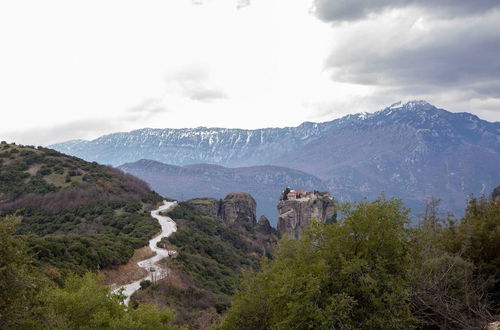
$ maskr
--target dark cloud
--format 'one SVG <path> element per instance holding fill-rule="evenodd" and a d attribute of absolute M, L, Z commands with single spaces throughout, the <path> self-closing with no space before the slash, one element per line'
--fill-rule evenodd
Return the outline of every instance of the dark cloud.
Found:
<path fill-rule="evenodd" d="M 474 15 L 485 12 L 494 8 L 500 8 L 500 1 L 496 0 L 314 0 L 314 12 L 321 20 L 329 22 L 342 21 L 352 21 L 362 19 L 367 17 L 371 14 L 378 14 L 385 10 L 411 7 L 424 8 L 432 15 L 437 15 L 445 17 L 454 17 Z"/>
<path fill-rule="evenodd" d="M 493 11 L 481 16 L 465 17 L 454 19 L 423 19 L 419 15 L 397 22 L 389 20 L 369 20 L 350 24 L 341 28 L 343 38 L 338 40 L 325 64 L 333 80 L 350 83 L 376 86 L 385 93 L 390 92 L 394 98 L 404 98 L 408 95 L 418 95 L 431 98 L 439 94 L 455 95 L 456 98 L 481 99 L 500 99 L 500 24 L 500 11 Z"/>

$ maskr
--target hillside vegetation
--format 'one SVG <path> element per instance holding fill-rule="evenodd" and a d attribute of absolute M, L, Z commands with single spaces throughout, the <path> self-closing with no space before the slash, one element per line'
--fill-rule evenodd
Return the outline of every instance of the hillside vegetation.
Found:
<path fill-rule="evenodd" d="M 115 169 L 62 154 L 50 149 L 2 143 L 0 147 L 0 216 L 15 215 L 22 219 L 16 233 L 28 244 L 38 263 L 48 275 L 57 280 L 70 271 L 82 274 L 84 271 L 113 267 L 127 262 L 136 248 L 146 245 L 149 238 L 160 230 L 158 223 L 151 218 L 148 211 L 163 198 L 150 190 L 147 184 L 132 176 Z"/>
<path fill-rule="evenodd" d="M 399 200 L 388 200 L 382 197 L 374 201 L 342 206 L 345 217 L 337 223 L 328 225 L 317 222 L 306 228 L 301 240 L 281 239 L 274 261 L 264 261 L 261 271 L 245 279 L 233 299 L 233 304 L 220 328 L 224 329 L 485 329 L 486 324 L 500 318 L 500 204 L 492 200 L 471 199 L 462 220 L 440 219 L 436 201 L 430 204 L 425 218 L 418 228 L 408 228 L 409 212 Z"/>
<path fill-rule="evenodd" d="M 178 250 L 178 256 L 172 260 L 166 260 L 172 272 L 170 280 L 157 283 L 137 293 L 133 298 L 132 302 L 153 302 L 162 306 L 167 306 L 177 312 L 177 318 L 175 322 L 180 325 L 187 325 L 192 328 L 205 328 L 220 318 L 230 305 L 230 297 L 238 287 L 244 270 L 254 271 L 259 268 L 259 261 L 265 252 L 269 255 L 264 246 L 276 241 L 276 236 L 260 233 L 257 226 L 248 230 L 241 226 L 226 223 L 204 214 L 198 210 L 189 202 L 181 202 L 169 215 L 177 223 L 178 229 L 173 235 L 161 242 Z"/>
<path fill-rule="evenodd" d="M 109 287 L 100 285 L 101 279 L 88 271 L 84 276 L 69 275 L 64 281 L 61 288 L 43 276 L 37 268 L 22 237 L 13 234 L 18 224 L 18 220 L 11 216 L 0 221 L 0 329 L 128 329 L 174 329 L 170 324 L 173 318 L 172 314 L 169 310 L 150 305 L 142 305 L 135 309 L 127 308 L 123 303 L 123 297 L 112 293 Z"/>

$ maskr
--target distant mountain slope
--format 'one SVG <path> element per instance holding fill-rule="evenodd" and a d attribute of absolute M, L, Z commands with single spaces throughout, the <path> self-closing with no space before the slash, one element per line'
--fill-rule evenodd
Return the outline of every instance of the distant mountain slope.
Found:
<path fill-rule="evenodd" d="M 117 165 L 145 158 L 176 165 L 207 163 L 236 167 L 272 164 L 304 171 L 322 179 L 334 196 L 344 200 L 360 199 L 366 196 L 372 197 L 384 191 L 390 195 L 400 197 L 418 212 L 422 210 L 423 202 L 430 196 L 440 197 L 448 209 L 457 213 L 462 212 L 466 197 L 470 194 L 479 195 L 491 190 L 500 182 L 500 123 L 484 121 L 469 113 L 453 113 L 436 107 L 424 101 L 413 101 L 405 104 L 397 103 L 378 112 L 349 115 L 333 121 L 322 123 L 306 123 L 294 128 L 274 128 L 255 130 L 208 128 L 182 129 L 144 129 L 130 132 L 107 135 L 92 141 L 72 141 L 52 146 L 58 150 L 90 160 Z"/>
<path fill-rule="evenodd" d="M 227 168 L 217 165 L 199 164 L 180 167 L 180 166 L 169 165 L 150 160 L 142 160 L 122 165 L 120 169 L 139 177 L 146 181 L 157 191 L 164 195 L 181 200 L 185 200 L 200 197 L 207 197 L 222 198 L 231 192 L 242 191 L 250 193 L 255 199 L 257 203 L 257 215 L 265 214 L 270 220 L 272 224 L 276 224 L 278 213 L 276 207 L 280 193 L 287 185 L 308 190 L 325 190 L 326 187 L 321 180 L 309 174 L 297 170 L 275 166 L 259 166 L 240 168 Z"/>
<path fill-rule="evenodd" d="M 113 267 L 127 262 L 136 249 L 147 244 L 149 238 L 159 231 L 159 224 L 152 219 L 147 211 L 163 199 L 158 194 L 154 193 L 144 181 L 113 168 L 89 162 L 48 149 L 2 143 L 0 147 L 0 222 L 5 215 L 15 214 L 21 219 L 17 234 L 23 234 L 41 266 L 55 280 L 61 280 L 60 275 L 70 271 L 80 273 L 86 270 L 94 270 Z"/>
<path fill-rule="evenodd" d="M 478 195 L 492 190 L 500 181 L 500 123 L 489 123 L 467 113 L 452 113 L 435 107 L 423 101 L 407 103 L 403 105 L 399 103 L 378 112 L 366 116 L 363 120 L 353 121 L 347 126 L 336 130 L 291 152 L 277 158 L 272 163 L 278 165 L 288 164 L 293 167 L 316 175 L 325 181 L 329 189 L 345 198 L 358 199 L 363 196 L 374 197 L 382 191 L 405 200 L 409 206 L 422 210 L 424 201 L 431 196 L 442 198 L 443 204 L 448 210 L 459 213 L 464 207 L 466 199 L 471 193 Z"/>
<path fill-rule="evenodd" d="M 146 128 L 124 133 L 117 133 L 106 135 L 91 141 L 77 140 L 51 145 L 51 148 L 91 161 L 96 161 L 102 164 L 118 165 L 143 159 L 151 159 L 175 165 L 184 165 L 198 163 L 212 163 L 231 167 L 261 165 L 265 164 L 277 155 L 291 151 L 320 136 L 330 129 L 333 122 L 320 124 L 304 123 L 298 127 L 280 128 L 269 128 L 253 130 L 197 127 L 182 129 L 154 129 Z"/>

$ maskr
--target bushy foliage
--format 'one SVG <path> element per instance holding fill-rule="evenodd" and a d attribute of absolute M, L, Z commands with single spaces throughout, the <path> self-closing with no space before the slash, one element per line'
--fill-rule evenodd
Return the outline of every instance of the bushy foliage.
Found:
<path fill-rule="evenodd" d="M 113 294 L 109 287 L 100 285 L 101 279 L 93 273 L 87 273 L 82 277 L 75 275 L 68 276 L 61 287 L 54 286 L 51 282 L 45 281 L 43 276 L 33 265 L 33 261 L 28 254 L 28 250 L 22 239 L 18 236 L 13 235 L 17 222 L 15 218 L 0 220 L 0 328 L 5 329 L 173 329 L 170 325 L 174 315 L 168 310 L 148 305 L 139 305 L 137 309 L 128 308 L 122 303 L 123 299 L 121 295 Z"/>
<path fill-rule="evenodd" d="M 233 305 L 221 326 L 222 329 L 250 328 L 255 329 L 407 329 L 411 328 L 432 329 L 481 329 L 499 312 L 496 306 L 498 291 L 500 205 L 491 201 L 471 199 L 464 218 L 459 222 L 439 218 L 435 209 L 428 213 L 420 227 L 407 228 L 408 213 L 397 200 L 387 200 L 382 197 L 371 203 L 367 202 L 342 207 L 347 216 L 335 224 L 312 223 L 300 240 L 281 239 L 274 261 L 264 260 L 261 272 L 247 276 L 233 299 Z"/>
<path fill-rule="evenodd" d="M 150 305 L 141 305 L 136 309 L 128 309 L 123 304 L 120 296 L 111 293 L 109 287 L 100 285 L 98 276 L 87 272 L 83 277 L 75 276 L 68 277 L 63 288 L 54 288 L 44 292 L 42 299 L 45 304 L 44 309 L 49 318 L 50 323 L 57 324 L 58 328 L 73 329 L 172 329 L 169 325 L 174 317 L 170 311 Z"/>
<path fill-rule="evenodd" d="M 429 329 L 478 329 L 483 327 L 485 323 L 493 318 L 491 314 L 492 310 L 489 300 L 486 296 L 486 283 L 483 276 L 478 274 L 476 264 L 464 254 L 464 248 L 469 244 L 455 235 L 456 231 L 454 217 L 443 218 L 439 217 L 439 200 L 434 199 L 429 202 L 425 216 L 419 227 L 412 229 L 411 236 L 411 245 L 412 261 L 410 265 L 411 301 L 413 314 L 419 321 L 419 327 Z M 457 249 L 452 248 L 453 245 L 462 247 Z"/>
<path fill-rule="evenodd" d="M 27 328 L 33 327 L 34 308 L 37 304 L 36 299 L 42 285 L 42 281 L 28 254 L 28 249 L 19 238 L 13 235 L 16 226 L 20 220 L 13 217 L 9 217 L 0 221 L 0 328 L 4 329 Z"/>
<path fill-rule="evenodd" d="M 168 238 L 169 242 L 179 248 L 179 255 L 174 261 L 182 270 L 190 275 L 201 284 L 217 293 L 232 294 L 236 288 L 240 278 L 240 270 L 244 268 L 256 269 L 258 265 L 258 258 L 249 254 L 251 250 L 249 245 L 240 232 L 233 228 L 224 224 L 220 220 L 198 214 L 188 203 L 181 203 L 169 215 L 178 222 L 178 231 Z"/>
<path fill-rule="evenodd" d="M 185 328 L 195 329 L 200 328 L 199 319 L 202 314 L 209 315 L 209 319 L 220 319 L 218 314 L 223 312 L 229 307 L 229 297 L 215 294 L 209 290 L 198 286 L 192 285 L 185 287 L 179 287 L 173 285 L 167 281 L 153 284 L 142 293 L 142 299 L 146 295 L 153 297 L 158 302 L 165 303 L 171 309 L 175 311 L 176 317 L 173 323 Z M 140 300 L 135 296 L 131 303 L 132 306 Z M 202 319 L 208 319 L 205 315 Z"/>
<path fill-rule="evenodd" d="M 127 262 L 135 249 L 146 245 L 150 237 L 160 230 L 159 224 L 152 219 L 148 211 L 163 198 L 149 189 L 145 182 L 119 170 L 65 155 L 49 149 L 27 147 L 5 144 L 0 147 L 0 155 L 4 161 L 0 166 L 0 215 L 15 214 L 22 219 L 17 234 L 24 235 L 37 260 L 40 267 L 52 269 L 56 267 L 58 273 L 66 274 L 71 271 L 82 275 L 85 270 L 94 270 L 116 266 Z"/>
<path fill-rule="evenodd" d="M 141 210 L 137 210 L 138 201 L 120 202 L 81 207 L 75 211 L 65 210 L 50 214 L 33 208 L 18 210 L 17 214 L 23 217 L 23 221 L 19 227 L 18 234 L 24 235 L 39 264 L 44 267 L 53 266 L 59 269 L 64 273 L 73 272 L 81 274 L 86 270 L 94 270 L 113 267 L 127 262 L 133 254 L 134 250 L 147 244 L 149 238 L 160 230 L 158 222 L 151 218 L 150 214 Z"/>
<path fill-rule="evenodd" d="M 169 262 L 168 267 L 181 276 L 183 285 L 174 285 L 168 281 L 156 283 L 133 296 L 132 301 L 160 301 L 176 311 L 177 316 L 174 323 L 191 328 L 206 327 L 225 313 L 230 304 L 230 296 L 238 288 L 242 275 L 242 271 L 246 269 L 257 270 L 263 249 L 258 250 L 261 254 L 256 253 L 255 242 L 253 231 L 249 232 L 242 228 L 224 223 L 220 220 L 201 214 L 187 202 L 182 202 L 168 214 L 177 224 L 177 232 L 162 241 L 160 245 L 174 245 L 179 254 Z"/>
<path fill-rule="evenodd" d="M 159 196 L 153 196 L 147 184 L 143 181 L 131 175 L 114 168 L 84 161 L 78 158 L 65 155 L 53 150 L 41 148 L 24 147 L 6 144 L 2 146 L 0 157 L 7 158 L 0 166 L 0 193 L 2 200 L 0 211 L 6 211 L 29 207 L 35 207 L 51 213 L 63 210 L 74 209 L 86 205 L 92 205 L 104 202 L 110 202 L 136 200 L 144 199 L 153 202 L 158 202 Z"/>
<path fill-rule="evenodd" d="M 121 264 L 127 263 L 134 253 L 134 245 L 138 246 L 127 236 L 98 235 L 72 235 L 48 235 L 43 237 L 29 236 L 25 236 L 28 246 L 35 256 L 37 265 L 41 268 L 49 268 L 54 267 L 64 274 L 72 273 L 82 274 L 89 270 L 96 271 L 100 269 L 111 268 L 115 267 Z"/>
<path fill-rule="evenodd" d="M 151 286 L 152 282 L 149 280 L 144 280 L 140 282 L 140 289 L 143 290 L 144 290 Z"/>
<path fill-rule="evenodd" d="M 475 274 L 485 280 L 486 291 L 494 306 L 494 310 L 500 314 L 500 203 L 482 198 L 471 198 L 469 202 L 464 216 L 459 223 L 452 223 L 443 230 L 441 242 L 443 244 L 443 248 L 452 253 L 461 255 L 465 259 L 473 263 L 475 267 Z"/>
<path fill-rule="evenodd" d="M 362 203 L 354 207 L 348 206 L 343 209 L 348 214 L 343 220 L 335 224 L 327 225 L 317 222 L 308 228 L 300 240 L 281 239 L 275 260 L 263 262 L 263 270 L 254 277 L 249 277 L 244 281 L 242 289 L 235 296 L 232 307 L 222 326 L 223 329 L 247 328 L 258 329 L 282 328 L 297 329 L 403 329 L 411 327 L 415 322 L 410 310 L 409 301 L 409 287 L 406 271 L 409 261 L 407 233 L 404 226 L 408 221 L 407 211 L 402 208 L 400 202 L 380 199 L 372 203 Z"/>

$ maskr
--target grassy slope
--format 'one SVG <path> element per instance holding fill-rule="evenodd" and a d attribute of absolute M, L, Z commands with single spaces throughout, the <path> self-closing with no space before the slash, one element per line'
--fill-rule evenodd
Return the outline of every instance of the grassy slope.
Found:
<path fill-rule="evenodd" d="M 88 269 L 93 270 L 112 267 L 128 262 L 135 249 L 145 245 L 150 237 L 160 230 L 159 225 L 152 219 L 147 211 L 161 200 L 161 196 L 151 191 L 143 181 L 115 169 L 62 154 L 51 149 L 39 148 L 9 144 L 0 144 L 0 217 L 9 214 L 17 214 L 22 220 L 17 234 L 23 235 L 28 243 L 42 268 L 56 280 L 69 271 L 80 273 Z"/>

